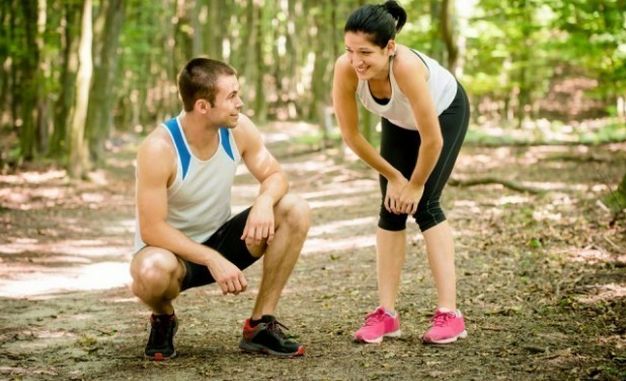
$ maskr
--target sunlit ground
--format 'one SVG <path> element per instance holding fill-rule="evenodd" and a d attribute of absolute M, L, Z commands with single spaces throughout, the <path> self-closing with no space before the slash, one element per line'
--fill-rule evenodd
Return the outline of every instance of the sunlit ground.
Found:
<path fill-rule="evenodd" d="M 130 255 L 128 247 L 117 247 L 113 246 L 103 247 L 86 245 L 82 240 L 74 243 L 68 242 L 52 245 L 41 245 L 25 242 L 0 246 L 0 254 L 22 255 L 23 250 L 45 252 L 46 256 L 30 258 L 26 261 L 14 263 L 0 262 L 0 271 L 3 275 L 0 281 L 0 297 L 14 297 L 39 296 L 62 292 L 110 289 L 120 287 L 124 287 L 131 281 L 128 268 Z"/>

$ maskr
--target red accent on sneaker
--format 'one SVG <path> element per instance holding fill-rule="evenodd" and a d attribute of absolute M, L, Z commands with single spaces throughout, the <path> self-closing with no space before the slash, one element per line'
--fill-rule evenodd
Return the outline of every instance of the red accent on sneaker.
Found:
<path fill-rule="evenodd" d="M 459 310 L 455 312 L 443 312 L 438 309 L 430 320 L 433 324 L 431 328 L 425 333 L 422 339 L 424 343 L 443 344 L 451 343 L 457 341 L 457 339 L 467 337 L 463 316 Z"/>
<path fill-rule="evenodd" d="M 245 339 L 252 339 L 256 334 L 258 330 L 259 324 L 255 327 L 251 327 L 250 324 L 250 319 L 246 319 L 245 322 L 243 329 L 243 335 Z"/>
<path fill-rule="evenodd" d="M 296 353 L 289 357 L 292 357 L 301 356 L 305 354 L 305 348 L 304 346 L 300 346 L 297 351 Z"/>
<path fill-rule="evenodd" d="M 381 343 L 384 337 L 398 337 L 401 335 L 399 315 L 396 313 L 395 317 L 388 314 L 383 307 L 379 307 L 373 312 L 366 316 L 364 325 L 354 333 L 354 339 L 361 342 L 375 344 Z"/>

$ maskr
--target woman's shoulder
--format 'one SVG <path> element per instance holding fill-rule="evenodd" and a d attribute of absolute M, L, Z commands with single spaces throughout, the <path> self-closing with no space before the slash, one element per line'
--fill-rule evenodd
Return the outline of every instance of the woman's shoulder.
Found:
<path fill-rule="evenodd" d="M 348 88 L 355 88 L 358 83 L 358 78 L 352 66 L 347 55 L 345 53 L 338 57 L 335 63 L 334 70 L 334 83 L 342 86 Z"/>
<path fill-rule="evenodd" d="M 343 53 L 345 54 L 340 55 L 335 62 L 335 72 L 339 71 L 343 73 L 346 73 L 352 71 L 352 69 L 347 53 Z"/>
<path fill-rule="evenodd" d="M 426 74 L 427 70 L 421 58 L 420 58 L 415 50 L 403 45 L 398 44 L 397 47 L 393 62 L 393 67 L 394 75 L 400 75 L 412 73 L 421 73 Z"/>

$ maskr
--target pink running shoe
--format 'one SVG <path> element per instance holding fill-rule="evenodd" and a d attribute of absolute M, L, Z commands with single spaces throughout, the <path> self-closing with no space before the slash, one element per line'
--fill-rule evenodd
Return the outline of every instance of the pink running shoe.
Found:
<path fill-rule="evenodd" d="M 373 344 L 381 343 L 384 337 L 398 337 L 401 335 L 401 331 L 399 327 L 399 316 L 397 312 L 395 317 L 386 312 L 383 307 L 378 307 L 376 311 L 366 316 L 364 325 L 359 330 L 354 333 L 354 339 L 361 342 Z"/>
<path fill-rule="evenodd" d="M 445 344 L 454 342 L 458 339 L 467 337 L 463 316 L 459 310 L 455 312 L 438 309 L 433 317 L 429 320 L 433 322 L 432 327 L 425 333 L 422 339 L 424 343 Z"/>

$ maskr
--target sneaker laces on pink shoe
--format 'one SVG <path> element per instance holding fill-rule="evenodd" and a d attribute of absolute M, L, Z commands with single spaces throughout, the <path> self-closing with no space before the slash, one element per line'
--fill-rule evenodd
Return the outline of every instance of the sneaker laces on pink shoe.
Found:
<path fill-rule="evenodd" d="M 437 310 L 435 314 L 436 315 L 429 319 L 433 324 L 434 327 L 441 327 L 445 326 L 447 321 L 456 318 L 456 314 L 453 312 L 442 312 L 438 310 Z"/>
<path fill-rule="evenodd" d="M 365 323 L 363 327 L 367 327 L 374 326 L 378 324 L 384 320 L 386 312 L 382 308 L 378 308 L 375 312 L 368 314 L 365 319 Z"/>

